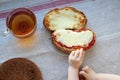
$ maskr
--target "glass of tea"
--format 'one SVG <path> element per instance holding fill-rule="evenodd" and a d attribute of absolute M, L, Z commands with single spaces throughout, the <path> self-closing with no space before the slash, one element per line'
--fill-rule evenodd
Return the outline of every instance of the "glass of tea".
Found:
<path fill-rule="evenodd" d="M 35 32 L 36 28 L 36 18 L 33 12 L 30 10 L 26 8 L 18 8 L 16 9 L 15 9 L 9 13 L 8 17 L 7 15 L 6 23 L 8 30 L 15 36 L 19 38 L 25 38 L 30 36 Z"/>

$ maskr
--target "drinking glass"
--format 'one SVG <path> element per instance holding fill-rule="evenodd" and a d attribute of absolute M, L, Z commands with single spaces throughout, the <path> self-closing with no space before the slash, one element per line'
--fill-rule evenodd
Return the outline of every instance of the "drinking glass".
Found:
<path fill-rule="evenodd" d="M 21 38 L 25 38 L 30 36 L 35 32 L 36 28 L 36 18 L 33 12 L 30 10 L 26 8 L 18 8 L 16 9 L 15 9 L 9 13 L 9 14 L 6 19 L 6 21 L 7 29 L 16 37 Z"/>

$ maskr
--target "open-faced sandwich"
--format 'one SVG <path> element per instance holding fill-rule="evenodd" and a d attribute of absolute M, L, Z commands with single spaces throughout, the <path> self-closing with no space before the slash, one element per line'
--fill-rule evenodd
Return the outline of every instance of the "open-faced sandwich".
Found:
<path fill-rule="evenodd" d="M 57 30 L 54 32 L 53 32 L 52 36 L 52 40 L 55 45 L 63 51 L 68 52 L 72 52 L 70 51 L 76 50 L 82 48 L 85 50 L 86 50 L 92 47 L 95 42 L 95 34 L 89 29 L 85 29 L 83 30 Z"/>
<path fill-rule="evenodd" d="M 76 50 L 82 48 L 85 50 L 86 50 L 92 47 L 94 44 L 96 40 L 96 38 L 95 34 L 91 29 L 87 29 L 86 27 L 87 21 L 87 19 L 84 13 L 83 12 L 76 9 L 72 7 L 65 7 L 63 8 L 57 8 L 53 9 L 46 14 L 43 21 L 44 26 L 50 31 L 52 32 L 52 40 L 54 44 L 54 45 L 63 51 L 68 52 L 68 53 L 74 50 Z"/>

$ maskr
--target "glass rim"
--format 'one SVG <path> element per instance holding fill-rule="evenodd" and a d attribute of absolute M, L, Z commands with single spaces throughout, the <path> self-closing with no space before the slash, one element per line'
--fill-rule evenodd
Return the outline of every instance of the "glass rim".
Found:
<path fill-rule="evenodd" d="M 37 22 L 36 17 L 32 10 L 28 9 L 30 8 L 20 7 L 22 8 L 18 8 L 14 9 L 7 15 L 6 20 L 6 24 L 8 28 L 10 28 L 9 25 L 9 21 L 10 21 L 12 16 L 15 15 L 17 15 L 17 13 L 21 11 L 21 13 L 23 12 L 27 14 L 32 15 L 32 17 L 33 17 L 35 21 L 34 20 L 35 24 L 35 26 Z M 19 14 L 20 14 L 20 13 L 19 13 Z"/>

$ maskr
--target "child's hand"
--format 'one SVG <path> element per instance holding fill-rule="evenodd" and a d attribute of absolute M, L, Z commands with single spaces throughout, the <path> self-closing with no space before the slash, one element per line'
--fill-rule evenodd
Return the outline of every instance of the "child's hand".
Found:
<path fill-rule="evenodd" d="M 72 51 L 70 55 L 69 56 L 69 67 L 71 67 L 75 69 L 79 69 L 79 68 L 83 61 L 84 57 L 84 53 L 83 49 L 79 49 L 81 50 Z"/>
<path fill-rule="evenodd" d="M 84 76 L 86 79 L 87 80 L 97 80 L 97 73 L 95 73 L 92 69 L 87 66 L 83 68 L 81 72 L 80 70 L 80 75 Z"/>
<path fill-rule="evenodd" d="M 83 68 L 81 72 L 80 70 L 80 75 L 84 76 L 86 79 L 87 80 L 120 80 L 120 76 L 118 75 L 112 74 L 98 73 L 94 72 L 92 69 L 87 66 Z"/>

